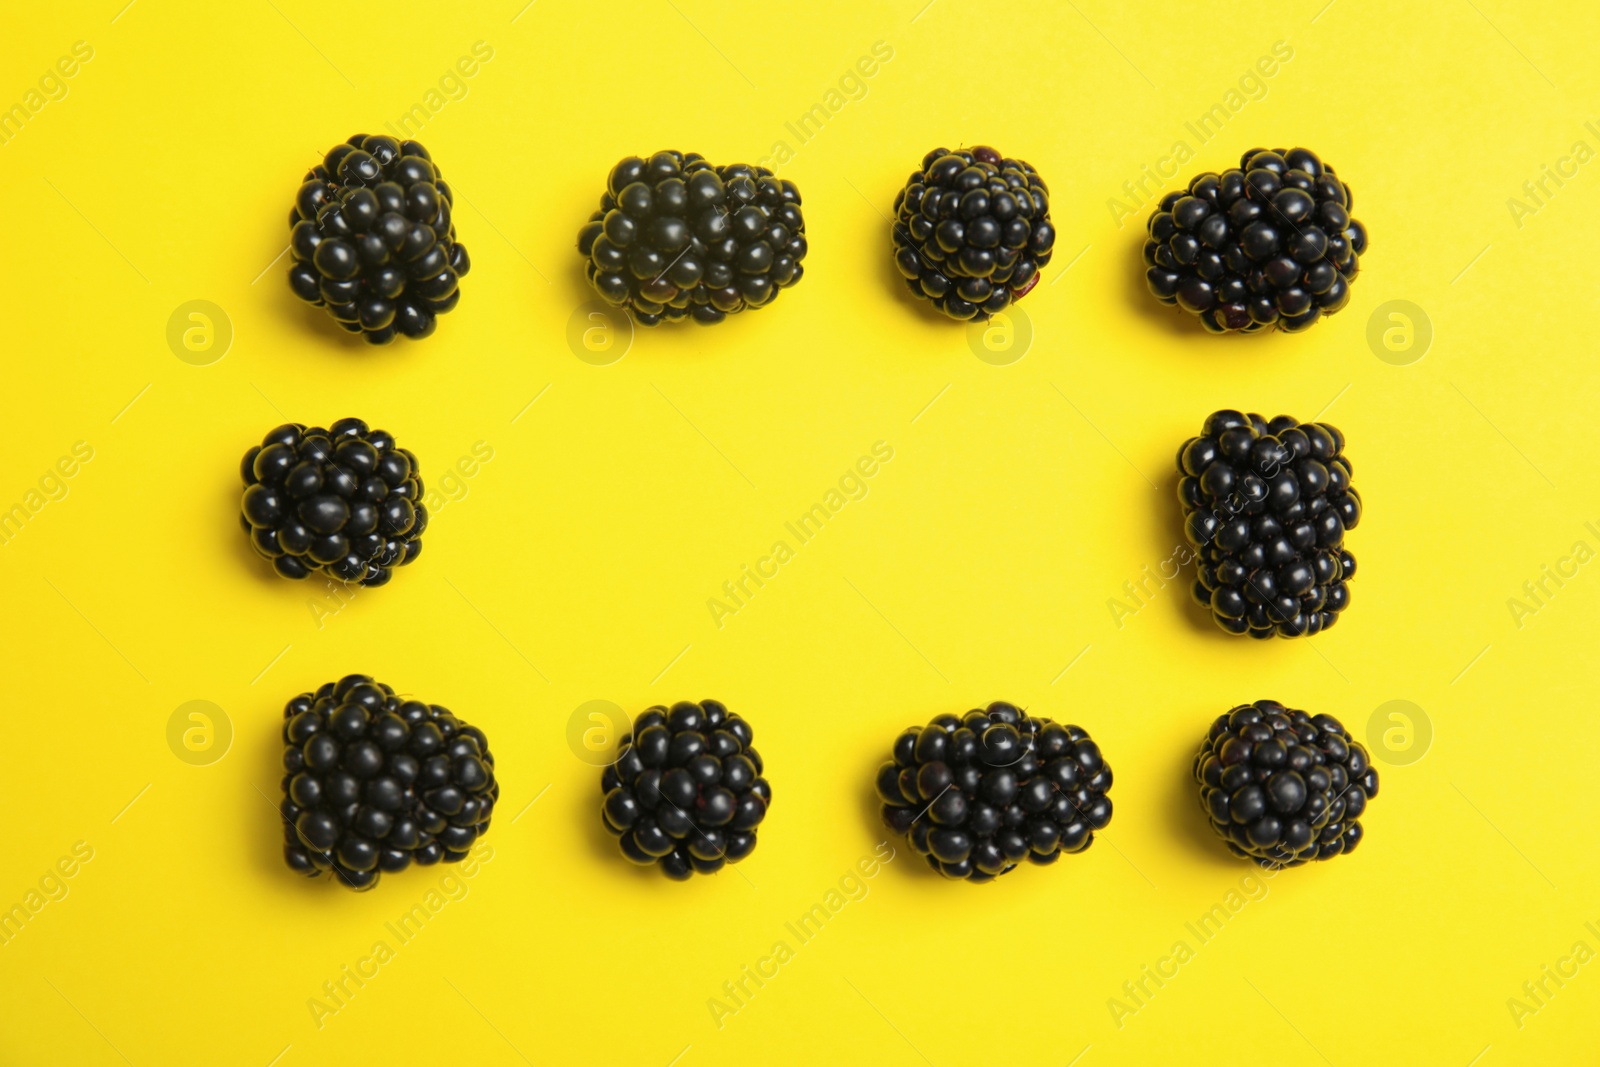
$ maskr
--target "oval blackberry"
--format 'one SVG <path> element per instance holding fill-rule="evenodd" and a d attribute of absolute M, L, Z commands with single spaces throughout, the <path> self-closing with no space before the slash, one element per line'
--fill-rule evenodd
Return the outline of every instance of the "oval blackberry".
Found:
<path fill-rule="evenodd" d="M 1168 192 L 1150 218 L 1144 250 L 1148 288 L 1161 301 L 1198 315 L 1205 328 L 1214 333 L 1258 331 L 1270 327 L 1297 333 L 1345 307 L 1368 239 L 1364 227 L 1350 216 L 1354 195 L 1331 167 L 1305 148 L 1267 150 L 1254 147 L 1243 154 L 1239 168 L 1197 175 L 1183 192 Z"/>
<path fill-rule="evenodd" d="M 476 839 L 487 831 L 499 791 L 486 735 L 440 706 L 403 698 L 368 675 L 353 674 L 291 699 L 284 708 L 283 802 L 285 860 L 291 869 L 312 877 L 331 872 L 344 885 L 361 891 L 376 885 L 382 873 L 462 860 Z"/>
<path fill-rule="evenodd" d="M 464 246 L 456 242 L 452 218 L 453 195 L 425 148 L 415 141 L 357 134 L 328 152 L 323 162 L 308 171 L 289 216 L 291 263 L 287 277 L 293 293 L 314 306 L 324 306 L 341 327 L 374 344 L 388 344 L 399 334 L 416 340 L 432 334 L 437 316 L 453 309 L 459 300 L 459 279 L 469 273 L 470 261 Z"/>
<path fill-rule="evenodd" d="M 1258 414 L 1224 410 L 1209 415 L 1200 434 L 1180 447 L 1178 496 L 1184 512 L 1186 538 L 1196 547 L 1197 579 L 1191 592 L 1225 632 L 1257 638 L 1311 636 L 1333 625 L 1351 600 L 1347 582 L 1355 575 L 1356 559 L 1344 546 L 1344 533 L 1358 525 L 1362 511 L 1361 497 L 1351 485 L 1351 462 L 1343 453 L 1344 435 L 1329 423 L 1300 423 L 1285 414 L 1268 421 Z"/>
<path fill-rule="evenodd" d="M 1048 186 L 1025 161 L 1002 157 L 994 148 L 982 146 L 952 152 L 940 147 L 928 153 L 896 197 L 892 236 L 896 264 L 912 293 L 930 301 L 939 311 L 959 321 L 994 315 L 1031 290 L 1051 257 L 1056 233 L 1049 216 Z"/>
<path fill-rule="evenodd" d="M 1104 829 L 1110 821 L 1112 772 L 1093 740 L 1081 728 L 1030 715 L 1010 703 L 997 702 L 959 717 L 947 713 L 902 733 L 894 744 L 893 758 L 880 766 L 875 784 L 885 823 L 894 833 L 906 835 L 912 847 L 945 877 L 984 883 L 1011 870 L 1024 859 L 1041 866 L 1053 863 L 1063 854 L 1081 852 L 1092 844 L 1094 831 Z"/>
<path fill-rule="evenodd" d="M 244 486 L 240 522 L 253 547 L 284 577 L 301 580 L 317 570 L 343 582 L 377 587 L 390 581 L 393 568 L 412 562 L 420 553 L 429 518 L 418 461 L 410 451 L 396 446 L 393 436 L 384 430 L 372 430 L 361 419 L 347 418 L 333 423 L 331 429 L 287 423 L 274 429 L 244 454 L 240 471 Z"/>
<path fill-rule="evenodd" d="M 617 758 L 602 772 L 602 823 L 618 839 L 622 855 L 639 865 L 656 865 L 671 879 L 686 880 L 695 873 L 710 874 L 749 856 L 756 846 L 756 832 L 773 798 L 760 755 L 751 745 L 753 736 L 750 724 L 715 700 L 652 707 L 636 717 L 629 733 L 620 738 Z"/>
<path fill-rule="evenodd" d="M 1363 831 L 1359 818 L 1378 791 L 1378 775 L 1365 750 L 1334 717 L 1289 709 L 1277 701 L 1262 700 L 1237 706 L 1215 719 L 1192 764 L 1202 809 L 1231 852 L 1266 868 L 1292 867 L 1350 852 L 1362 841 Z"/>
<path fill-rule="evenodd" d="M 771 304 L 780 290 L 798 283 L 807 248 L 799 191 L 792 181 L 777 178 L 766 168 L 741 164 L 715 167 L 698 154 L 662 150 L 648 158 L 626 157 L 613 168 L 599 206 L 579 232 L 578 246 L 590 284 L 609 304 L 630 308 L 636 321 L 646 326 L 689 318 L 706 325 L 722 322 L 727 315 Z"/>

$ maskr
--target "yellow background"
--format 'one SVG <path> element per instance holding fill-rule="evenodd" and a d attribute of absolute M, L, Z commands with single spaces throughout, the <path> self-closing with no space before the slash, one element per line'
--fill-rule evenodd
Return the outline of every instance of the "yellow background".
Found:
<path fill-rule="evenodd" d="M 1508 205 L 1600 117 L 1599 16 L 1583 3 L 1300 1 L 1191 4 L 878 2 L 753 5 L 695 0 L 452 5 L 97 0 L 17 7 L 0 42 L 0 105 L 18 101 L 80 39 L 95 54 L 0 152 L 6 309 L 0 507 L 19 503 L 78 440 L 95 454 L 0 552 L 7 716 L 0 907 L 20 902 L 80 840 L 94 855 L 0 952 L 0 1059 L 8 1064 L 713 1063 L 1595 1063 L 1600 963 L 1589 962 L 1519 1027 L 1507 1002 L 1600 928 L 1594 636 L 1600 567 L 1590 564 L 1520 621 L 1507 604 L 1600 526 L 1593 447 L 1598 162 L 1518 219 Z M 284 700 L 354 670 L 448 706 L 489 733 L 504 789 L 487 864 L 320 1030 L 307 1003 L 440 885 L 445 868 L 407 872 L 363 896 L 291 875 L 278 856 L 278 733 Z M 1223 638 L 1174 581 L 1117 624 L 1107 603 L 1179 541 L 1172 453 L 1219 406 L 1324 418 L 1343 428 L 1365 506 L 1349 615 L 1315 640 L 1264 644 Z M 716 327 L 641 330 L 620 362 L 594 367 L 567 347 L 568 320 L 588 296 L 572 244 L 616 158 L 671 147 L 752 162 L 788 141 L 812 247 L 804 280 L 766 309 Z M 905 849 L 803 947 L 786 930 L 884 837 L 869 795 L 873 769 L 902 727 L 1003 697 L 1092 730 L 1115 769 L 1115 820 L 1089 853 L 982 888 L 940 882 Z M 1348 309 L 1303 336 L 1211 338 L 1142 291 L 1142 208 L 1119 228 L 1106 202 L 1182 139 L 1197 152 L 1178 179 L 1231 165 L 1251 145 L 1312 146 L 1351 184 L 1372 241 Z M 433 339 L 372 351 L 293 298 L 284 282 L 285 217 L 303 170 L 334 142 L 398 119 L 480 40 L 494 55 L 420 133 L 452 185 L 474 269 Z M 1359 737 L 1384 702 L 1413 701 L 1434 736 L 1422 760 L 1381 767 L 1365 844 L 1351 857 L 1278 876 L 1203 946 L 1187 928 L 1251 874 L 1208 836 L 1187 779 L 1194 743 L 1220 710 L 1266 696 L 1342 718 Z M 494 455 L 435 518 L 419 562 L 318 622 L 325 586 L 276 579 L 237 529 L 238 457 L 272 425 L 348 415 L 385 427 L 420 456 L 431 484 L 482 441 Z M 737 869 L 681 886 L 629 867 L 598 826 L 598 771 L 566 742 L 573 710 L 594 699 L 628 708 L 713 695 L 751 719 L 776 795 L 756 853 Z M 987 142 L 1035 164 L 1052 188 L 1058 253 L 1027 300 L 1032 349 L 1004 367 L 976 359 L 967 331 L 910 303 L 892 269 L 884 214 L 926 150 Z M 881 439 L 895 457 L 744 609 L 717 628 L 705 603 Z M 224 308 L 235 336 L 224 359 L 195 367 L 167 347 L 168 317 L 195 298 Z M 1368 347 L 1368 318 L 1390 299 L 1424 308 L 1436 335 L 1421 361 L 1391 366 Z M 189 766 L 167 746 L 168 718 L 191 699 L 222 707 L 234 736 L 220 761 Z M 785 130 L 881 40 L 894 54 L 807 144 Z M 1186 130 L 1281 40 L 1294 53 L 1208 144 Z M 795 957 L 720 1029 L 706 1003 L 783 938 Z M 1107 1003 L 1182 939 L 1194 956 L 1119 1028 Z"/>

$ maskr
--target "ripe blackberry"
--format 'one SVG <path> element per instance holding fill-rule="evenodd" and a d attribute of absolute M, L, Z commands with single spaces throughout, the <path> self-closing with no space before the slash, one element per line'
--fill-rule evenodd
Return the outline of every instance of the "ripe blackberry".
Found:
<path fill-rule="evenodd" d="M 803 275 L 802 261 L 808 249 L 797 186 L 791 181 L 777 178 L 766 168 L 741 164 L 715 167 L 697 154 L 661 150 L 647 159 L 626 157 L 612 169 L 600 207 L 578 233 L 578 251 L 586 258 L 585 277 L 609 304 L 630 308 L 636 321 L 645 326 L 691 317 L 700 324 L 720 323 L 728 314 L 768 305 L 781 289 L 794 285 Z"/>
<path fill-rule="evenodd" d="M 932 302 L 941 312 L 959 321 L 994 315 L 1031 290 L 1038 281 L 1040 269 L 1050 261 L 1056 234 L 1049 216 L 1048 187 L 1028 163 L 1003 157 L 993 148 L 980 146 L 951 152 L 941 147 L 928 153 L 896 197 L 892 234 L 896 264 L 913 293 Z"/>
<path fill-rule="evenodd" d="M 1185 192 L 1168 192 L 1150 218 L 1144 252 L 1149 288 L 1158 299 L 1197 315 L 1209 332 L 1254 332 L 1272 326 L 1296 333 L 1345 307 L 1367 243 L 1366 229 L 1350 215 L 1354 194 L 1329 165 L 1305 148 L 1268 150 L 1256 148 L 1243 153 L 1239 168 L 1195 176 Z"/>
<path fill-rule="evenodd" d="M 1258 638 L 1310 636 L 1332 625 L 1351 600 L 1347 583 L 1356 571 L 1355 558 L 1343 545 L 1345 531 L 1358 525 L 1362 510 L 1361 498 L 1351 485 L 1351 463 L 1343 454 L 1344 436 L 1327 423 L 1300 423 L 1285 414 L 1266 422 L 1262 416 L 1224 409 L 1209 416 L 1199 437 L 1190 438 L 1178 452 L 1179 496 L 1185 515 L 1185 535 L 1196 548 L 1198 578 L 1191 591 L 1224 631 Z"/>
<path fill-rule="evenodd" d="M 431 335 L 438 315 L 453 310 L 459 299 L 458 280 L 469 272 L 470 261 L 465 247 L 456 242 L 452 218 L 453 195 L 425 148 L 415 141 L 359 134 L 330 150 L 322 163 L 308 171 L 289 216 L 291 263 L 287 277 L 295 295 L 315 306 L 325 306 L 340 326 L 374 344 L 389 344 L 398 333 L 417 340 Z"/>
<path fill-rule="evenodd" d="M 1276 701 L 1262 700 L 1236 707 L 1215 719 L 1192 764 L 1201 806 L 1230 851 L 1265 868 L 1291 867 L 1349 852 L 1359 844 L 1364 834 L 1359 818 L 1378 789 L 1378 776 L 1364 747 L 1332 716 L 1288 709 Z"/>
<path fill-rule="evenodd" d="M 910 727 L 895 740 L 892 759 L 878 769 L 876 784 L 884 821 L 894 833 L 903 834 L 930 866 L 948 878 L 984 883 L 1011 870 L 1025 858 L 1038 865 L 1052 864 L 1063 854 L 1083 851 L 1092 844 L 1094 831 L 1104 829 L 1110 821 L 1112 772 L 1094 741 L 1080 728 L 1029 715 L 1012 704 L 997 702 L 962 715 L 941 714 L 924 727 Z"/>
<path fill-rule="evenodd" d="M 748 722 L 715 700 L 652 707 L 635 718 L 631 731 L 620 739 L 617 759 L 602 772 L 602 823 L 618 839 L 623 856 L 640 865 L 658 865 L 665 876 L 686 881 L 694 873 L 711 874 L 750 855 L 756 845 L 756 831 L 773 799 L 761 757 L 751 745 L 753 732 Z"/>
<path fill-rule="evenodd" d="M 377 884 L 381 873 L 461 860 L 478 837 L 487 831 L 499 791 L 485 733 L 457 719 L 446 708 L 404 698 L 367 675 L 353 674 L 292 699 L 285 706 L 282 815 L 285 823 L 285 860 L 290 868 L 313 878 L 329 871 L 348 887 L 362 891 Z"/>
<path fill-rule="evenodd" d="M 420 553 L 428 519 L 418 461 L 410 451 L 398 447 L 388 431 L 370 429 L 364 421 L 346 417 L 327 429 L 295 423 L 276 427 L 243 456 L 240 475 L 246 487 L 242 497 L 240 522 L 257 553 L 271 560 L 279 575 L 299 580 L 318 570 L 344 582 L 376 587 L 388 583 L 394 567 L 411 563 Z"/>

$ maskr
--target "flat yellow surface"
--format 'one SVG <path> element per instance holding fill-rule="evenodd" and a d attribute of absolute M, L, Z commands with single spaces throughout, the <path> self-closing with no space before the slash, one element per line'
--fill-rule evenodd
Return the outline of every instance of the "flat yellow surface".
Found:
<path fill-rule="evenodd" d="M 1593 460 L 1600 122 L 1593 5 L 1351 0 L 1188 4 L 899 2 L 358 4 L 77 1 L 18 7 L 0 38 L 0 105 L 22 105 L 0 146 L 6 309 L 0 509 L 22 508 L 0 545 L 6 709 L 1 907 L 0 1051 L 4 1064 L 716 1064 L 1594 1064 L 1600 1039 L 1600 797 L 1594 636 L 1600 597 L 1600 479 Z M 285 699 L 354 670 L 451 708 L 490 735 L 505 797 L 476 864 L 407 872 L 363 896 L 288 873 L 278 854 L 279 725 Z M 1323 418 L 1343 428 L 1365 506 L 1349 614 L 1313 641 L 1228 640 L 1156 574 L 1179 542 L 1173 452 L 1219 406 Z M 715 329 L 665 328 L 568 347 L 574 313 L 589 299 L 573 240 L 617 158 L 670 146 L 726 162 L 771 160 L 801 187 L 812 250 L 801 285 Z M 1156 171 L 1224 169 L 1248 146 L 1311 146 L 1351 184 L 1372 240 L 1348 309 L 1303 336 L 1213 338 L 1144 294 L 1139 249 Z M 871 772 L 902 727 L 1001 698 L 1090 729 L 1116 770 L 1115 820 L 1088 853 L 981 888 L 939 881 L 903 845 L 882 863 Z M 416 106 L 476 266 L 432 340 L 371 351 L 295 300 L 284 283 L 285 217 L 303 170 L 334 142 L 397 122 Z M 236 524 L 238 457 L 272 425 L 348 415 L 388 428 L 420 457 L 440 507 L 419 562 L 344 604 L 321 582 L 284 582 L 251 553 Z M 597 824 L 598 772 L 578 708 L 718 697 L 752 720 L 776 795 L 756 853 L 736 869 L 683 886 L 629 867 Z M 1187 779 L 1193 746 L 1215 713 L 1258 696 L 1341 717 L 1362 738 L 1375 726 L 1382 788 L 1352 856 L 1262 881 L 1209 837 Z M 924 151 L 987 142 L 1035 164 L 1051 186 L 1059 250 L 1025 308 L 1032 344 L 1022 354 L 923 312 L 899 288 L 884 215 Z M 707 606 L 781 540 L 794 558 L 720 620 Z M 822 532 L 802 545 L 784 527 L 839 487 L 843 497 Z M 840 482 L 874 448 L 893 452 L 870 479 Z M 818 904 L 829 918 L 807 941 L 788 926 Z"/>

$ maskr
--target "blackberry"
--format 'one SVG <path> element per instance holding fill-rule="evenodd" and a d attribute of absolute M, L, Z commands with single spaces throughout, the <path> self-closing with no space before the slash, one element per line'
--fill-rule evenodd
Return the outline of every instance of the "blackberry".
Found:
<path fill-rule="evenodd" d="M 325 306 L 341 327 L 373 344 L 388 344 L 399 334 L 418 340 L 435 332 L 436 316 L 452 310 L 459 301 L 459 279 L 469 272 L 470 260 L 464 246 L 456 242 L 452 217 L 453 195 L 425 148 L 415 141 L 359 134 L 330 150 L 321 163 L 307 172 L 289 217 L 292 262 L 287 276 L 293 293 L 314 306 Z"/>
<path fill-rule="evenodd" d="M 1048 188 L 1033 168 L 1024 161 L 1004 157 L 994 148 L 980 146 L 951 152 L 941 147 L 928 153 L 896 197 L 892 234 L 896 264 L 912 293 L 926 299 L 947 316 L 959 320 L 993 316 L 1036 286 L 1040 269 L 1050 261 L 1056 235 L 1049 216 Z"/>
<path fill-rule="evenodd" d="M 1364 747 L 1332 716 L 1289 709 L 1276 701 L 1262 700 L 1237 706 L 1215 719 L 1192 764 L 1201 806 L 1230 851 L 1265 868 L 1292 867 L 1350 852 L 1363 840 L 1360 817 L 1378 790 L 1378 776 Z"/>
<path fill-rule="evenodd" d="M 1368 241 L 1364 227 L 1350 216 L 1354 195 L 1331 167 L 1306 148 L 1268 150 L 1256 148 L 1244 153 L 1238 168 L 1195 176 L 1185 192 L 1168 192 L 1150 218 L 1144 250 L 1148 287 L 1159 300 L 1197 315 L 1210 333 L 1253 332 L 1274 326 L 1295 333 L 1344 308 Z"/>
<path fill-rule="evenodd" d="M 277 427 L 244 454 L 240 471 L 244 485 L 240 522 L 257 553 L 271 560 L 278 575 L 301 580 L 318 570 L 345 583 L 380 586 L 390 581 L 393 568 L 412 562 L 420 553 L 428 519 L 418 461 L 410 451 L 396 446 L 393 436 L 384 430 L 371 430 L 363 420 L 348 418 L 333 423 L 330 430 L 296 423 Z"/>
<path fill-rule="evenodd" d="M 879 767 L 876 784 L 884 821 L 945 877 L 985 883 L 1013 869 L 1023 858 L 1041 866 L 1053 863 L 1063 854 L 1082 852 L 1092 844 L 1094 831 L 1106 828 L 1111 818 L 1112 772 L 1094 741 L 1081 728 L 1030 715 L 1010 703 L 997 702 L 961 715 L 941 714 L 924 727 L 910 727 L 895 740 L 892 759 Z"/>
<path fill-rule="evenodd" d="M 1351 485 L 1351 461 L 1343 455 L 1344 436 L 1327 423 L 1301 423 L 1283 414 L 1268 422 L 1260 415 L 1223 409 L 1208 416 L 1200 436 L 1189 439 L 1178 452 L 1179 498 L 1185 513 L 1185 536 L 1195 546 L 1198 574 L 1192 593 L 1225 632 L 1257 638 L 1311 636 L 1333 625 L 1351 601 L 1347 584 L 1357 569 L 1355 558 L 1344 546 L 1344 533 L 1358 525 L 1362 510 L 1361 498 Z"/>
<path fill-rule="evenodd" d="M 636 718 L 629 733 L 620 739 L 617 758 L 602 772 L 602 823 L 618 839 L 623 856 L 642 866 L 656 865 L 670 878 L 687 881 L 694 873 L 711 874 L 750 855 L 756 846 L 756 831 L 773 799 L 760 755 L 751 745 L 753 733 L 748 722 L 715 700 L 651 707 Z"/>
<path fill-rule="evenodd" d="M 580 230 L 577 249 L 585 258 L 585 276 L 608 304 L 630 308 L 636 321 L 647 326 L 689 318 L 706 325 L 722 322 L 728 314 L 769 305 L 781 290 L 797 283 L 804 273 L 802 262 L 808 249 L 798 188 L 792 181 L 777 178 L 766 168 L 741 164 L 715 167 L 695 152 L 658 151 L 647 160 L 627 156 L 612 169 L 600 207 Z"/>
<path fill-rule="evenodd" d="M 476 839 L 487 831 L 499 790 L 486 737 L 481 730 L 459 720 L 445 708 L 402 697 L 368 675 L 353 674 L 291 699 L 284 708 L 283 802 L 285 860 L 291 869 L 311 877 L 330 872 L 347 887 L 363 891 L 377 884 L 381 873 L 462 860 Z"/>

